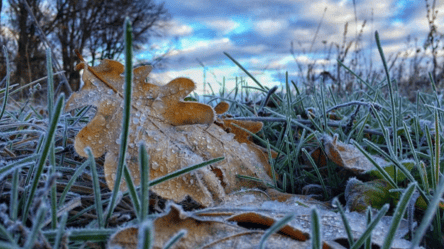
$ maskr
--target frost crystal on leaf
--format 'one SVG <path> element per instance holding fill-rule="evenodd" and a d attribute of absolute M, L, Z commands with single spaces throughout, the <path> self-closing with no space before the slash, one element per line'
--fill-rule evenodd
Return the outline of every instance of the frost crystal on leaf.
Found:
<path fill-rule="evenodd" d="M 139 185 L 140 178 L 139 167 L 137 158 L 138 152 L 137 144 L 143 140 L 150 156 L 150 179 L 155 179 L 177 170 L 215 158 L 224 156 L 225 160 L 201 169 L 194 173 L 162 183 L 150 189 L 160 196 L 178 202 L 189 196 L 204 206 L 209 206 L 223 199 L 225 195 L 243 187 L 257 187 L 272 182 L 266 172 L 270 173 L 271 168 L 267 157 L 262 148 L 249 141 L 249 133 L 232 125 L 234 123 L 254 133 L 258 132 L 262 127 L 262 123 L 223 119 L 224 126 L 214 125 L 216 114 L 213 108 L 207 105 L 195 102 L 183 101 L 186 96 L 195 89 L 195 85 L 190 79 L 178 78 L 162 86 L 144 82 L 151 70 L 151 66 L 142 66 L 134 69 L 131 118 L 127 165 L 135 184 Z M 84 148 L 91 147 L 95 158 L 105 154 L 104 172 L 107 184 L 111 190 L 114 184 L 118 159 L 123 107 L 123 97 L 120 92 L 124 83 L 124 66 L 118 62 L 105 59 L 97 67 L 89 67 L 84 61 L 77 65 L 76 70 L 84 69 L 83 76 L 84 85 L 80 91 L 73 93 L 67 102 L 66 112 L 86 105 L 97 106 L 97 112 L 94 117 L 78 134 L 75 139 L 75 148 L 78 154 L 85 157 Z M 264 180 L 260 183 L 238 178 L 237 174 L 254 177 Z M 228 105 L 217 109 L 219 114 L 228 110 Z M 126 183 L 122 180 L 121 190 L 126 190 Z M 230 131 L 235 134 L 233 139 L 232 135 L 226 135 Z M 109 94 L 111 90 L 114 94 Z"/>

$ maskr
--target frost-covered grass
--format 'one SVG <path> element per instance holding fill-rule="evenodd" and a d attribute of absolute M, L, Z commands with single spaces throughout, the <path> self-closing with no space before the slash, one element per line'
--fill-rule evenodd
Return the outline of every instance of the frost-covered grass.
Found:
<path fill-rule="evenodd" d="M 379 50 L 386 74 L 383 79 L 364 80 L 356 76 L 357 89 L 345 95 L 339 94 L 320 80 L 313 88 L 314 93 L 308 93 L 287 78 L 283 91 L 265 87 L 259 82 L 231 56 L 226 55 L 251 77 L 254 87 L 233 89 L 208 96 L 204 99 L 211 105 L 223 100 L 231 103 L 229 112 L 239 119 L 264 121 L 264 128 L 257 135 L 253 134 L 255 141 L 265 147 L 279 152 L 278 157 L 269 159 L 277 174 L 274 179 L 276 189 L 295 194 L 309 194 L 318 199 L 334 203 L 338 212 L 343 212 L 345 186 L 350 173 L 328 160 L 326 166 L 319 167 L 310 152 L 319 147 L 323 148 L 322 136 L 337 134 L 339 141 L 353 144 L 368 154 L 381 156 L 388 161 L 392 161 L 395 168 L 393 177 L 385 175 L 385 180 L 392 183 L 397 191 L 403 192 L 395 207 L 383 206 L 374 219 L 368 211 L 368 230 L 359 238 L 354 238 L 348 230 L 349 246 L 353 248 L 370 248 L 368 238 L 379 219 L 386 213 L 394 216 L 392 227 L 385 240 L 384 248 L 389 248 L 401 217 L 411 218 L 420 224 L 407 239 L 429 248 L 442 248 L 443 211 L 437 208 L 444 190 L 441 164 L 443 160 L 440 153 L 442 145 L 443 102 L 432 81 L 433 93 L 417 93 L 416 103 L 411 103 L 399 94 L 398 82 L 391 79 L 377 35 Z M 107 190 L 102 169 L 103 157 L 95 160 L 80 158 L 73 150 L 72 146 L 75 135 L 89 120 L 94 108 L 86 107 L 72 113 L 63 113 L 64 95 L 54 98 L 51 62 L 48 58 L 47 106 L 43 107 L 28 101 L 16 101 L 9 96 L 12 91 L 8 75 L 2 91 L 2 105 L 0 116 L 0 248 L 58 247 L 62 245 L 74 248 L 104 246 L 110 236 L 120 226 L 139 224 L 156 216 L 155 212 L 163 207 L 162 199 L 157 201 L 156 208 L 147 206 L 149 186 L 214 162 L 220 159 L 193 166 L 154 182 L 146 178 L 148 170 L 148 158 L 144 149 L 139 155 L 142 168 L 140 196 L 135 187 L 130 185 L 130 191 L 123 193 Z M 405 210 L 414 206 L 408 204 L 416 192 L 425 199 L 427 206 L 425 211 L 410 212 L 411 216 L 407 217 Z M 126 76 L 131 75 L 131 36 L 129 23 L 126 23 Z M 316 210 L 312 214 L 314 245 L 320 245 L 320 225 Z M 125 105 L 130 106 L 131 77 L 127 77 L 125 88 Z M 124 160 L 120 160 L 116 182 L 116 187 L 125 175 Z M 416 165 L 411 172 L 399 162 L 405 159 L 413 159 Z M 125 155 L 126 137 L 122 136 L 120 155 Z M 279 221 L 270 231 L 283 225 L 290 216 Z M 123 130 L 128 126 L 129 115 L 124 115 Z M 405 180 L 398 180 L 399 171 L 407 175 Z M 150 243 L 148 236 L 143 244 L 148 248 Z M 345 227 L 352 221 L 344 219 Z"/>

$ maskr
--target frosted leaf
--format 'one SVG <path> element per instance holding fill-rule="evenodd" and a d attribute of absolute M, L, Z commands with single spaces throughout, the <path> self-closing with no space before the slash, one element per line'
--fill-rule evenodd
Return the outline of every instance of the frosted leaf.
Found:
<path fill-rule="evenodd" d="M 249 141 L 249 133 L 234 132 L 228 135 L 226 130 L 236 130 L 229 124 L 234 123 L 252 132 L 258 132 L 263 125 L 258 122 L 249 122 L 224 120 L 228 127 L 220 127 L 214 124 L 216 114 L 212 107 L 200 103 L 183 101 L 183 99 L 195 89 L 195 84 L 190 79 L 178 78 L 162 86 L 144 82 L 151 68 L 144 66 L 134 69 L 134 81 L 133 85 L 130 131 L 127 153 L 124 158 L 136 185 L 140 184 L 137 144 L 142 141 L 147 145 L 150 161 L 150 179 L 156 179 L 174 171 L 215 158 L 224 156 L 226 160 L 213 164 L 209 167 L 202 168 L 184 178 L 180 177 L 152 187 L 151 190 L 163 198 L 179 202 L 188 196 L 204 206 L 210 206 L 223 200 L 227 194 L 242 188 L 265 187 L 265 183 L 273 184 L 267 173 L 270 168 L 267 157 L 258 146 Z M 75 68 L 84 70 L 82 78 L 85 83 L 81 90 L 72 94 L 67 103 L 67 111 L 89 104 L 97 107 L 97 111 L 93 119 L 80 131 L 75 140 L 75 149 L 81 156 L 85 156 L 82 151 L 86 146 L 93 147 L 93 156 L 98 157 L 105 154 L 104 171 L 108 188 L 113 189 L 115 179 L 113 175 L 117 168 L 120 146 L 121 121 L 123 117 L 123 95 L 121 91 L 124 81 L 123 75 L 124 69 L 123 64 L 110 60 L 103 60 L 97 67 L 89 67 L 84 61 Z M 263 182 L 248 181 L 237 177 L 238 173 L 261 179 Z M 116 89 L 117 93 L 112 96 L 106 95 L 109 89 Z M 122 178 L 121 190 L 126 190 L 126 182 Z M 95 80 L 98 86 L 92 86 L 91 80 Z M 94 98 L 89 97 L 89 93 L 94 93 Z"/>
<path fill-rule="evenodd" d="M 326 135 L 323 136 L 325 152 L 330 160 L 331 160 L 340 166 L 355 172 L 358 173 L 363 173 L 363 172 L 376 169 L 372 163 L 367 159 L 361 151 L 351 144 L 346 144 L 340 141 L 339 140 L 337 134 L 333 137 Z M 379 157 L 372 156 L 375 161 L 382 167 L 389 165 L 385 160 Z"/>

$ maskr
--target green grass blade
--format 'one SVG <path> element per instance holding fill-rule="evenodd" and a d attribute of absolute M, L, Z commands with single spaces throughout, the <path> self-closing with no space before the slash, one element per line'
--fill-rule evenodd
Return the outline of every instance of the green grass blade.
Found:
<path fill-rule="evenodd" d="M 321 225 L 319 215 L 317 210 L 315 209 L 317 208 L 313 208 L 311 211 L 311 235 L 312 249 L 321 249 L 322 247 L 322 240 Z"/>
<path fill-rule="evenodd" d="M 353 245 L 354 241 L 354 240 L 351 228 L 347 219 L 344 211 L 341 204 L 337 198 L 336 197 L 333 201 L 334 204 L 337 205 L 338 209 L 342 219 L 346 233 L 347 233 L 347 237 L 348 239 L 349 245 Z"/>
<path fill-rule="evenodd" d="M 47 75 L 48 73 L 47 82 L 47 106 L 49 117 L 53 117 L 54 107 L 54 91 L 53 74 L 52 65 L 51 52 L 49 47 L 46 52 L 47 66 Z M 57 226 L 57 184 L 53 184 L 51 188 L 50 194 L 51 200 L 51 215 L 52 217 L 51 222 L 51 226 L 54 230 Z M 56 174 L 56 163 L 54 143 L 54 138 L 51 142 L 51 145 L 49 155 L 49 160 L 51 167 L 51 174 Z"/>
<path fill-rule="evenodd" d="M 190 172 L 197 169 L 204 167 L 211 164 L 216 163 L 225 159 L 224 157 L 218 157 L 220 158 L 211 159 L 211 160 L 187 167 L 176 171 L 163 176 L 155 179 L 155 180 L 149 182 L 149 186 L 151 187 L 174 178 Z"/>
<path fill-rule="evenodd" d="M 417 154 L 415 149 L 413 145 L 412 139 L 408 130 L 406 123 L 403 120 L 403 123 L 404 133 L 409 145 L 410 150 L 414 158 L 415 162 L 415 166 L 416 166 L 418 171 L 419 171 L 421 181 L 421 185 L 423 189 L 426 189 L 427 184 L 426 183 L 424 177 L 424 173 L 422 167 L 420 166 L 420 162 Z"/>
<path fill-rule="evenodd" d="M 51 198 L 51 215 L 52 217 L 51 222 L 51 226 L 54 230 L 57 226 L 57 185 L 56 183 L 51 186 L 50 196 Z M 50 153 L 49 153 L 51 169 L 51 174 L 56 174 L 55 155 L 54 145 L 54 141 L 52 141 L 52 143 L 50 147 Z"/>
<path fill-rule="evenodd" d="M 277 188 L 277 184 L 276 171 L 274 161 L 271 154 L 271 150 L 269 141 L 267 138 L 267 150 L 268 160 L 270 164 L 272 176 L 273 181 L 274 185 L 274 188 Z"/>
<path fill-rule="evenodd" d="M 395 166 L 402 171 L 403 174 L 408 178 L 410 182 L 417 182 L 411 174 L 410 171 L 406 169 L 404 165 L 403 166 L 396 157 L 392 157 L 390 156 L 378 146 L 375 144 L 366 139 L 364 139 L 364 142 L 370 146 L 370 147 L 376 151 L 382 156 L 393 162 L 394 166 Z"/>
<path fill-rule="evenodd" d="M 10 76 L 10 71 L 9 58 L 6 47 L 4 46 L 3 45 L 3 50 L 5 55 L 6 63 L 6 79 L 5 94 L 3 100 L 2 108 L 0 112 L 0 120 L 1 120 L 3 116 L 6 109 L 7 102 L 9 94 Z"/>
<path fill-rule="evenodd" d="M 375 34 L 375 38 L 378 49 L 383 65 L 386 75 L 389 88 L 390 99 L 391 105 L 392 122 L 393 138 L 393 149 L 396 154 L 396 152 L 398 147 L 397 144 L 397 136 L 396 132 L 397 130 L 397 115 L 394 97 L 393 94 L 393 88 L 392 83 L 390 78 L 389 69 L 388 69 L 384 53 L 383 52 L 379 37 L 379 34 L 376 30 Z"/>
<path fill-rule="evenodd" d="M 431 164 L 433 168 L 435 164 L 435 161 L 433 145 L 430 130 L 428 126 L 426 125 L 425 127 L 427 143 L 429 148 L 429 154 L 428 152 L 430 159 L 430 166 Z M 431 188 L 434 189 L 436 188 L 436 183 L 437 185 L 435 174 L 435 170 L 432 168 L 431 172 L 430 170 L 431 180 Z"/>
<path fill-rule="evenodd" d="M 53 74 L 52 65 L 51 52 L 49 48 L 46 50 L 47 70 L 48 75 L 47 80 L 47 106 L 49 117 L 53 117 L 54 107 L 54 89 Z M 51 188 L 51 194 L 50 192 L 51 202 L 51 214 L 52 218 L 51 221 L 51 226 L 54 230 L 57 226 L 57 184 L 53 184 Z M 49 155 L 49 159 L 51 167 L 51 174 L 56 174 L 56 161 L 55 156 L 54 139 L 51 141 L 51 145 Z"/>
<path fill-rule="evenodd" d="M 26 162 L 24 163 L 12 163 L 9 165 L 5 166 L 0 169 L 0 180 L 1 180 L 14 171 L 23 167 L 28 167 L 28 165 L 30 169 L 35 163 L 33 162 Z"/>
<path fill-rule="evenodd" d="M 410 248 L 416 248 L 420 243 L 422 239 L 425 234 L 427 229 L 427 228 L 433 223 L 431 222 L 434 217 L 437 210 L 439 211 L 439 204 L 441 200 L 441 198 L 444 193 L 444 179 L 441 179 L 441 181 L 434 194 L 433 198 L 428 206 L 428 207 L 421 221 L 420 225 L 416 231 L 414 236 L 412 240 L 412 244 Z"/>
<path fill-rule="evenodd" d="M 86 154 L 87 153 L 90 164 L 90 168 L 92 173 L 93 186 L 94 196 L 96 208 L 96 212 L 98 224 L 99 229 L 104 227 L 103 212 L 103 208 L 101 204 L 101 191 L 98 177 L 97 170 L 94 157 L 92 153 L 91 148 L 87 147 L 85 150 Z"/>
<path fill-rule="evenodd" d="M 70 242 L 74 242 L 78 241 L 82 242 L 86 241 L 91 242 L 106 242 L 110 236 L 116 232 L 116 229 L 94 229 L 85 228 L 81 229 L 70 229 L 66 231 L 69 235 L 68 238 Z M 57 230 L 52 230 L 48 231 L 42 231 L 42 233 L 46 238 L 50 239 L 54 239 L 57 235 Z"/>
<path fill-rule="evenodd" d="M 41 204 L 39 208 L 38 209 L 36 217 L 34 218 L 32 228 L 29 235 L 28 236 L 24 246 L 24 248 L 34 248 L 34 241 L 35 241 L 37 237 L 39 232 L 40 232 L 43 225 L 43 220 L 45 217 L 46 212 L 48 208 L 47 208 L 45 204 Z"/>
<path fill-rule="evenodd" d="M 232 61 L 241 69 L 257 84 L 260 88 L 265 90 L 265 87 L 255 79 L 255 77 L 248 72 L 243 66 L 227 53 L 226 52 L 222 52 Z"/>
<path fill-rule="evenodd" d="M 90 162 L 86 161 L 79 167 L 78 167 L 68 182 L 63 191 L 59 199 L 59 206 L 63 205 L 67 194 L 72 186 L 80 175 L 84 170 L 89 163 Z"/>
<path fill-rule="evenodd" d="M 139 232 L 138 237 L 139 239 L 138 244 L 138 248 L 143 249 L 151 249 L 154 243 L 154 231 L 152 223 L 150 220 L 147 220 L 139 226 Z"/>
<path fill-rule="evenodd" d="M 355 141 L 352 141 L 353 145 L 363 153 L 367 158 L 377 169 L 381 174 L 386 181 L 390 183 L 390 185 L 394 188 L 398 188 L 397 184 L 396 184 L 388 173 L 377 163 L 375 161 L 371 155 L 366 151 Z"/>
<path fill-rule="evenodd" d="M 4 224 L 0 224 L 0 235 L 1 233 L 3 237 L 4 235 L 4 239 L 5 238 L 10 242 L 14 244 L 16 244 L 14 239 L 10 232 L 2 225 Z"/>
<path fill-rule="evenodd" d="M 60 245 L 62 237 L 65 231 L 68 214 L 66 211 L 62 216 L 59 225 L 55 239 L 53 248 L 60 248 Z"/>
<path fill-rule="evenodd" d="M 307 152 L 305 148 L 302 148 L 303 153 L 304 153 L 310 162 L 315 171 L 316 174 L 322 186 L 324 193 L 326 199 L 330 198 L 325 184 L 317 166 L 310 154 Z"/>
<path fill-rule="evenodd" d="M 388 231 L 387 235 L 384 240 L 384 242 L 382 246 L 382 249 L 387 249 L 391 248 L 391 244 L 392 244 L 395 237 L 395 234 L 404 215 L 406 209 L 412 196 L 414 193 L 416 187 L 416 183 L 412 182 L 414 183 L 410 183 L 405 191 L 402 195 L 399 202 L 398 203 L 393 216 L 391 224 Z"/>
<path fill-rule="evenodd" d="M 325 104 L 325 100 L 324 85 L 323 79 L 321 77 L 321 83 L 320 87 L 321 95 L 321 107 L 322 117 L 324 122 L 324 126 L 323 129 L 326 130 L 328 129 L 327 122 L 327 116 Z"/>
<path fill-rule="evenodd" d="M 352 249 L 356 249 L 360 248 L 371 235 L 373 230 L 379 222 L 384 216 L 388 210 L 389 208 L 389 204 L 385 204 L 380 210 L 374 220 L 368 225 L 366 230 L 362 233 L 361 237 L 355 242 L 351 248 Z"/>
<path fill-rule="evenodd" d="M 130 173 L 125 163 L 124 168 L 124 172 L 123 172 L 127 186 L 129 195 L 130 195 L 131 201 L 132 201 L 135 212 L 136 215 L 140 222 L 140 202 L 135 186 Z"/>
<path fill-rule="evenodd" d="M 52 117 L 52 115 L 54 107 L 54 93 L 53 74 L 52 65 L 51 52 L 49 48 L 46 50 L 47 70 L 47 75 L 48 73 L 47 82 L 47 101 L 49 117 Z"/>
<path fill-rule="evenodd" d="M 266 247 L 266 242 L 269 237 L 273 234 L 277 232 L 282 228 L 295 217 L 295 214 L 287 214 L 286 216 L 279 220 L 274 223 L 271 227 L 267 229 L 261 238 L 259 245 L 259 248 L 261 249 L 265 249 Z"/>
<path fill-rule="evenodd" d="M 149 166 L 149 157 L 144 143 L 141 143 L 139 147 L 139 163 L 141 175 L 141 180 L 140 184 L 141 190 L 141 198 L 140 221 L 144 221 L 149 213 L 149 173 L 150 175 Z"/>
<path fill-rule="evenodd" d="M 392 144 L 390 140 L 390 135 L 383 122 L 381 117 L 376 109 L 372 106 L 372 111 L 374 115 L 377 119 L 379 126 L 384 136 L 385 141 L 387 145 L 387 149 L 388 149 L 390 155 L 394 157 L 396 156 L 392 146 Z"/>
<path fill-rule="evenodd" d="M 186 236 L 187 232 L 188 231 L 183 229 L 181 230 L 170 239 L 166 244 L 163 249 L 169 249 L 183 237 Z"/>
<path fill-rule="evenodd" d="M 12 180 L 11 185 L 10 206 L 10 218 L 15 221 L 17 219 L 18 211 L 18 193 L 19 181 L 18 183 L 19 177 L 19 171 L 20 170 L 16 169 L 14 171 Z"/>
<path fill-rule="evenodd" d="M 54 116 L 51 119 L 51 121 L 43 147 L 34 177 L 32 183 L 29 194 L 28 194 L 25 206 L 23 211 L 23 215 L 22 222 L 26 222 L 31 204 L 34 197 L 41 174 L 42 174 L 44 165 L 49 154 L 50 148 L 55 135 L 55 133 L 60 116 L 63 109 L 64 103 L 64 94 L 62 93 L 58 99 L 56 105 L 54 112 Z"/>
<path fill-rule="evenodd" d="M 436 190 L 436 187 L 439 181 L 440 171 L 440 149 L 441 151 L 440 142 L 440 125 L 438 117 L 438 112 L 435 108 L 434 114 L 435 122 L 434 121 L 435 127 L 435 155 L 434 153 L 435 159 L 435 164 L 432 165 L 432 171 L 434 171 L 435 181 L 436 185 L 434 187 Z"/>
<path fill-rule="evenodd" d="M 372 220 L 372 208 L 369 206 L 367 209 L 366 213 L 367 221 L 367 227 L 369 226 Z M 364 245 L 364 249 L 371 249 L 372 247 L 372 238 L 370 235 L 367 240 L 366 240 Z"/>
<path fill-rule="evenodd" d="M 125 47 L 125 75 L 124 94 L 124 98 L 123 115 L 121 136 L 118 165 L 116 171 L 116 176 L 113 189 L 113 192 L 111 196 L 105 224 L 111 216 L 116 205 L 117 193 L 119 190 L 125 162 L 125 156 L 127 151 L 128 143 L 130 121 L 131 105 L 132 83 L 133 74 L 132 69 L 132 60 L 133 56 L 132 45 L 132 29 L 131 22 L 127 16 L 124 25 Z"/>

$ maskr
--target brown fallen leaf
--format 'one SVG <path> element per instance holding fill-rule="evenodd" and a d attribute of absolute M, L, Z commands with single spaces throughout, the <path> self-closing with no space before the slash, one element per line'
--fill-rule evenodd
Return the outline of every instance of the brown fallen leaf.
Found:
<path fill-rule="evenodd" d="M 354 146 L 350 144 L 346 144 L 338 140 L 338 136 L 331 137 L 327 135 L 323 136 L 325 152 L 328 158 L 338 165 L 359 174 L 372 170 L 376 169 L 374 165 L 369 161 L 361 151 Z M 389 165 L 385 160 L 379 157 L 372 156 L 376 163 L 382 167 Z"/>
<path fill-rule="evenodd" d="M 145 142 L 150 159 L 150 179 L 155 179 L 185 167 L 223 156 L 225 160 L 180 177 L 152 187 L 151 190 L 161 197 L 179 202 L 188 196 L 204 206 L 209 206 L 223 199 L 225 195 L 243 187 L 255 187 L 273 184 L 265 169 L 270 170 L 270 166 L 260 149 L 245 141 L 238 141 L 233 134 L 214 124 L 216 114 L 212 107 L 197 102 L 181 101 L 196 87 L 190 79 L 178 78 L 162 86 L 144 82 L 152 67 L 142 66 L 134 69 L 133 89 L 129 143 L 126 162 L 135 184 L 139 186 L 140 178 L 138 162 L 138 143 Z M 97 111 L 94 117 L 78 134 L 75 139 L 75 150 L 79 155 L 86 157 L 84 149 L 90 146 L 95 157 L 105 154 L 104 172 L 108 188 L 113 188 L 118 159 L 123 103 L 122 91 L 124 80 L 123 76 L 124 66 L 116 61 L 104 59 L 97 67 L 90 67 L 83 61 L 75 68 L 84 70 L 83 76 L 84 85 L 81 90 L 72 94 L 67 102 L 65 111 L 69 111 L 87 105 L 97 106 Z M 262 183 L 237 178 L 239 174 L 263 179 Z M 127 185 L 123 179 L 120 189 L 125 190 Z M 241 126 L 249 128 L 244 122 L 238 122 Z M 257 126 L 253 126 L 253 132 L 258 131 Z"/>
<path fill-rule="evenodd" d="M 252 151 L 259 157 L 265 167 L 268 176 L 272 176 L 272 169 L 268 162 L 268 151 L 264 148 L 254 143 L 253 143 L 251 135 L 246 130 L 250 131 L 252 133 L 256 133 L 260 131 L 263 126 L 263 122 L 241 120 L 237 120 L 226 117 L 222 117 L 221 119 L 217 119 L 215 123 L 217 125 L 223 129 L 227 132 L 234 135 L 234 139 L 240 143 L 245 143 L 249 148 Z M 222 114 L 229 110 L 229 103 L 222 101 L 214 108 L 217 114 Z M 272 150 L 270 151 L 272 158 L 277 158 L 277 153 Z"/>
<path fill-rule="evenodd" d="M 189 212 L 183 212 L 180 206 L 172 204 L 167 213 L 153 221 L 154 227 L 154 248 L 162 248 L 170 238 L 182 230 L 187 230 L 186 235 L 178 242 L 174 248 L 257 248 L 264 231 L 286 215 L 292 213 L 295 217 L 267 240 L 267 248 L 311 248 L 311 209 L 316 206 L 320 217 L 323 248 L 349 248 L 347 241 L 347 235 L 340 214 L 332 211 L 324 206 L 306 202 L 295 195 L 284 202 L 272 201 L 264 191 L 241 191 L 228 195 L 220 206 Z M 123 229 L 111 236 L 108 244 L 110 248 L 120 246 L 124 248 L 133 248 L 137 247 L 138 226 Z M 353 235 L 356 240 L 363 234 L 367 227 L 365 215 L 355 212 L 345 212 L 346 217 L 349 221 Z M 378 223 L 372 234 L 372 246 L 381 247 L 392 222 L 392 217 L 386 216 Z M 408 233 L 408 224 L 407 220 L 402 220 L 397 231 L 391 248 L 410 248 L 411 244 L 408 240 L 401 239 Z"/>
<path fill-rule="evenodd" d="M 169 239 L 182 230 L 186 230 L 187 234 L 177 242 L 173 248 L 256 248 L 264 234 L 264 230 L 252 229 L 248 229 L 237 225 L 232 222 L 214 220 L 203 217 L 198 217 L 192 213 L 183 212 L 180 206 L 171 203 L 170 209 L 168 213 L 154 220 L 153 224 L 154 230 L 154 243 L 153 248 L 163 248 Z M 308 239 L 307 235 L 301 234 L 289 227 L 285 227 L 281 230 L 284 234 L 274 234 L 267 239 L 267 248 L 296 248 L 294 249 L 310 248 L 311 243 Z M 138 226 L 132 226 L 120 230 L 110 237 L 108 244 L 108 248 L 122 248 L 124 249 L 137 248 L 138 238 Z M 266 225 L 270 226 L 274 223 L 273 219 L 264 218 L 269 221 Z M 297 234 L 297 238 L 291 237 Z M 247 213 L 242 216 L 246 217 Z M 238 217 L 239 221 L 242 218 Z M 260 216 L 257 221 L 261 218 Z"/>
<path fill-rule="evenodd" d="M 332 211 L 325 205 L 314 202 L 308 202 L 296 195 L 283 202 L 276 201 L 258 191 L 245 191 L 242 193 L 237 192 L 229 195 L 220 206 L 192 212 L 201 217 L 210 217 L 219 221 L 226 220 L 236 221 L 240 217 L 241 224 L 247 214 L 254 213 L 254 217 L 260 217 L 255 221 L 251 218 L 248 227 L 261 224 L 265 220 L 278 220 L 291 212 L 296 217 L 290 221 L 284 228 L 288 229 L 289 233 L 301 234 L 310 238 L 311 232 L 311 210 L 314 206 L 317 208 L 321 225 L 321 237 L 325 246 L 336 248 L 336 243 L 340 243 L 347 248 L 350 248 L 347 242 L 347 235 L 340 214 Z M 367 227 L 365 214 L 354 212 L 346 212 L 345 214 L 351 228 L 355 241 L 363 234 Z M 372 243 L 376 246 L 381 247 L 391 225 L 393 217 L 389 216 L 384 216 L 372 232 Z M 390 248 L 410 248 L 411 243 L 403 238 L 408 232 L 408 221 L 403 218 L 395 234 L 395 238 Z M 219 218 L 214 215 L 219 213 Z"/>

